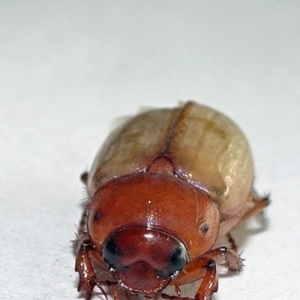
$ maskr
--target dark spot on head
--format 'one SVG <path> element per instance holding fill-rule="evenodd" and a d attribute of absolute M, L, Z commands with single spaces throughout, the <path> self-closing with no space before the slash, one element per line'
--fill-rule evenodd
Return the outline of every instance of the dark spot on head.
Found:
<path fill-rule="evenodd" d="M 95 212 L 95 213 L 93 217 L 93 220 L 96 221 L 98 221 L 100 218 L 100 212 L 99 211 Z"/>
<path fill-rule="evenodd" d="M 200 230 L 203 235 L 204 235 L 208 232 L 209 228 L 210 227 L 206 224 L 202 224 L 200 227 Z"/>

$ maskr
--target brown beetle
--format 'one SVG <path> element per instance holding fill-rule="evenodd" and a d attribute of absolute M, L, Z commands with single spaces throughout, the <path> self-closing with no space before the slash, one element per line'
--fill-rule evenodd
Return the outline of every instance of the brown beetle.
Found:
<path fill-rule="evenodd" d="M 176 108 L 151 110 L 140 114 L 130 119 L 110 135 L 95 160 L 89 174 L 83 175 L 82 179 L 86 183 L 89 200 L 82 218 L 76 245 L 77 256 L 75 269 L 80 275 L 78 290 L 84 292 L 86 300 L 91 298 L 93 289 L 96 285 L 103 291 L 102 286 L 116 284 L 115 299 L 120 299 L 119 290 L 124 290 L 127 296 L 138 294 L 154 298 L 181 299 L 179 287 L 202 278 L 202 282 L 193 299 L 210 299 L 218 287 L 218 278 L 216 262 L 222 259 L 229 270 L 240 271 L 242 264 L 233 240 L 229 235 L 230 230 L 260 212 L 269 202 L 268 198 L 258 198 L 253 191 L 253 161 L 248 143 L 242 132 L 232 121 L 222 114 L 210 108 L 188 101 L 185 105 Z M 225 247 L 215 248 L 216 239 L 227 234 L 234 248 L 229 250 Z M 161 291 L 170 284 L 174 285 L 177 296 L 169 296 Z M 100 279 L 106 274 L 106 280 Z"/>

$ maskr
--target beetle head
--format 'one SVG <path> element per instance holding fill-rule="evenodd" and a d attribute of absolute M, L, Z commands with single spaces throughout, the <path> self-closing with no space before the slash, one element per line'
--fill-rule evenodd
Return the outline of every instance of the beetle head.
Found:
<path fill-rule="evenodd" d="M 126 228 L 113 232 L 107 237 L 102 250 L 102 254 L 105 262 L 109 267 L 111 272 L 117 281 L 119 285 L 131 292 L 153 295 L 163 289 L 170 281 L 174 277 L 185 267 L 188 261 L 188 254 L 186 248 L 182 242 L 160 230 L 136 227 Z"/>

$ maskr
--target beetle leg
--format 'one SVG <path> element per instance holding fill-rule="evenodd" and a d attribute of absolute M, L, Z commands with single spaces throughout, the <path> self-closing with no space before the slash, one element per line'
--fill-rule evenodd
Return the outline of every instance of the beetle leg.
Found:
<path fill-rule="evenodd" d="M 253 196 L 253 207 L 242 217 L 238 223 L 238 225 L 240 225 L 244 223 L 249 219 L 254 216 L 260 213 L 266 206 L 270 204 L 270 201 L 269 196 L 263 197 L 258 197 L 254 195 Z"/>
<path fill-rule="evenodd" d="M 219 236 L 223 236 L 227 234 L 230 230 L 237 227 L 241 225 L 247 221 L 252 217 L 259 214 L 270 202 L 269 197 L 264 197 L 262 198 L 255 195 L 250 195 L 249 200 L 241 210 L 232 217 L 228 216 L 225 217 L 225 220 L 222 221 L 220 227 L 219 232 Z"/>
<path fill-rule="evenodd" d="M 213 293 L 217 292 L 218 288 L 218 276 L 217 271 L 216 264 L 214 260 L 208 257 L 202 257 L 196 261 L 193 267 L 194 271 L 196 271 L 201 276 L 198 278 L 203 278 L 200 286 L 196 293 L 194 298 L 177 296 L 171 296 L 163 293 L 161 296 L 162 298 L 172 300 L 210 300 L 213 294 Z"/>
<path fill-rule="evenodd" d="M 231 249 L 236 252 L 237 252 L 237 247 L 236 243 L 234 239 L 230 233 L 228 233 L 227 232 L 226 237 L 231 246 Z"/>
<path fill-rule="evenodd" d="M 193 300 L 210 300 L 212 296 L 218 289 L 218 280 L 217 263 L 222 261 L 227 268 L 232 271 L 240 271 L 243 265 L 242 263 L 243 261 L 236 252 L 232 249 L 228 249 L 225 247 L 221 247 L 209 251 L 196 262 L 193 267 L 194 271 L 197 267 L 199 274 L 200 274 L 205 270 L 204 276 L 200 286 Z M 191 298 L 171 297 L 164 297 L 167 295 L 161 295 L 165 298 L 173 300 L 187 300 Z"/>
<path fill-rule="evenodd" d="M 228 270 L 236 272 L 241 270 L 243 266 L 243 261 L 245 260 L 241 258 L 234 249 L 229 249 L 225 247 L 222 247 L 211 250 L 204 255 L 207 256 L 217 262 L 221 262 L 222 261 L 221 265 L 222 265 L 228 268 Z"/>
<path fill-rule="evenodd" d="M 88 252 L 94 248 L 94 246 L 91 242 L 90 240 L 84 240 L 81 244 L 77 254 L 75 266 L 75 271 L 79 273 L 79 280 L 78 291 L 83 291 L 85 294 L 85 300 L 90 300 L 94 286 L 98 285 L 102 292 L 105 294 L 100 284 L 97 280 L 95 276 L 94 269 Z"/>
<path fill-rule="evenodd" d="M 194 300 L 208 300 L 212 298 L 213 293 L 217 292 L 218 288 L 218 277 L 215 260 L 210 259 L 212 260 L 209 260 L 206 266 L 206 273 L 201 283 L 200 287 L 196 293 Z"/>

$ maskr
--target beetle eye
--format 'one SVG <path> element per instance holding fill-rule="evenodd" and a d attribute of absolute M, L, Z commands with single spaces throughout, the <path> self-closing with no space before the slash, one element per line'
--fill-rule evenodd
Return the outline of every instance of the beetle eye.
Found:
<path fill-rule="evenodd" d="M 115 269 L 116 269 L 116 266 L 119 262 L 123 254 L 120 248 L 118 247 L 114 238 L 110 238 L 105 244 L 103 250 L 103 256 L 106 263 L 111 267 Z"/>
<path fill-rule="evenodd" d="M 160 271 L 162 270 L 157 271 L 157 275 L 161 276 L 162 277 L 171 277 L 177 275 L 186 265 L 188 261 L 188 259 L 186 251 L 183 247 L 185 247 L 181 244 L 178 244 L 174 250 L 169 260 L 168 265 L 167 272 L 165 271 Z"/>
<path fill-rule="evenodd" d="M 208 232 L 209 228 L 210 227 L 206 224 L 202 224 L 200 227 L 200 230 L 203 235 L 204 235 Z"/>
<path fill-rule="evenodd" d="M 179 244 L 174 250 L 174 251 L 171 256 L 169 263 L 169 269 L 171 273 L 177 272 L 181 271 L 186 265 L 187 263 L 187 258 L 185 249 L 183 248 L 181 244 Z"/>

